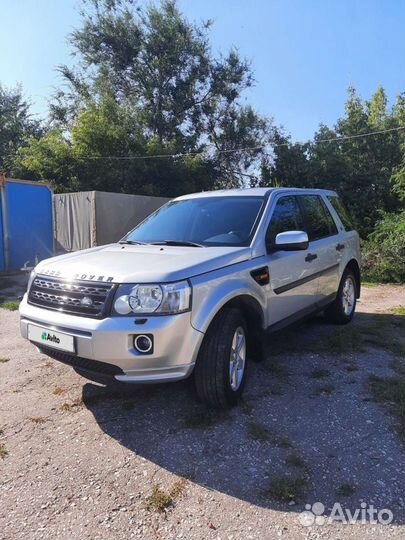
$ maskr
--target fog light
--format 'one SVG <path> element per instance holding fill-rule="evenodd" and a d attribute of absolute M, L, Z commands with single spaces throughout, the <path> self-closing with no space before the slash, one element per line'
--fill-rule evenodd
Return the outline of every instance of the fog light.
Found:
<path fill-rule="evenodd" d="M 134 346 L 137 351 L 143 354 L 151 353 L 153 348 L 153 339 L 151 335 L 141 334 L 134 336 Z"/>

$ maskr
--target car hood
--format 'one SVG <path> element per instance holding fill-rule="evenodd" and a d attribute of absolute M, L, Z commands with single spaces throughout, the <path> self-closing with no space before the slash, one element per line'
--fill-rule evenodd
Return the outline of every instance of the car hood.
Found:
<path fill-rule="evenodd" d="M 116 283 L 167 282 L 185 279 L 226 266 L 247 260 L 252 257 L 250 247 L 192 247 L 174 246 L 111 244 L 64 255 L 44 260 L 37 265 L 36 272 L 40 274 L 71 279 L 78 279 L 94 281 L 106 281 Z"/>

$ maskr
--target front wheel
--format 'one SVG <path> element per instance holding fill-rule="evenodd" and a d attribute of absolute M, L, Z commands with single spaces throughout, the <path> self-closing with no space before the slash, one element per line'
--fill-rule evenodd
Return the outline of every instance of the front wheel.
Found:
<path fill-rule="evenodd" d="M 335 301 L 324 311 L 328 319 L 337 324 L 346 324 L 352 320 L 356 308 L 357 288 L 357 283 L 354 275 L 348 268 L 344 273 L 341 280 Z"/>
<path fill-rule="evenodd" d="M 208 329 L 200 349 L 195 368 L 195 383 L 198 397 L 210 406 L 224 408 L 235 405 L 242 393 L 246 377 L 247 333 L 245 320 L 238 309 L 224 307 L 214 319 Z"/>

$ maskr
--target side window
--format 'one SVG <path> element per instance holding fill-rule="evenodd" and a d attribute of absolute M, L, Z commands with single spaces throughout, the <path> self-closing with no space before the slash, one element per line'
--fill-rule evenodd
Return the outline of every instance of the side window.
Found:
<path fill-rule="evenodd" d="M 302 231 L 304 226 L 303 224 L 302 215 L 297 200 L 295 196 L 285 196 L 278 200 L 274 209 L 269 225 L 266 236 L 266 245 L 269 246 L 274 245 L 277 234 L 288 231 L 298 230 Z"/>
<path fill-rule="evenodd" d="M 346 209 L 346 208 L 338 196 L 328 196 L 327 197 L 343 224 L 346 231 L 350 231 L 354 230 L 354 226 L 352 221 Z"/>
<path fill-rule="evenodd" d="M 335 222 L 321 197 L 317 195 L 304 195 L 299 197 L 303 209 L 309 241 L 313 241 L 337 234 L 337 228 Z"/>

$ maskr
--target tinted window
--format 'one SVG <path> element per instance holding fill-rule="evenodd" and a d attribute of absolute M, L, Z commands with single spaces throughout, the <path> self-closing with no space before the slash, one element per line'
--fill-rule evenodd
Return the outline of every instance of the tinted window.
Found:
<path fill-rule="evenodd" d="M 291 196 L 287 196 L 279 199 L 274 209 L 266 236 L 267 245 L 274 245 L 277 234 L 288 231 L 300 231 L 304 230 L 304 227 L 301 212 L 296 197 Z"/>
<path fill-rule="evenodd" d="M 249 243 L 260 211 L 264 201 L 262 197 L 247 196 L 225 197 L 203 197 L 169 202 L 150 216 L 126 236 L 126 240 L 150 243 L 168 240 L 193 242 L 205 245 L 245 245 Z"/>
<path fill-rule="evenodd" d="M 306 195 L 304 196 L 300 196 L 300 200 L 304 213 L 304 215 L 309 241 L 313 241 L 337 234 L 337 230 L 336 225 L 329 211 L 320 196 L 314 195 Z"/>
<path fill-rule="evenodd" d="M 327 198 L 331 203 L 334 209 L 335 210 L 344 226 L 345 230 L 348 231 L 354 230 L 353 223 L 345 207 L 339 197 L 335 196 L 328 196 Z"/>

